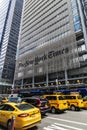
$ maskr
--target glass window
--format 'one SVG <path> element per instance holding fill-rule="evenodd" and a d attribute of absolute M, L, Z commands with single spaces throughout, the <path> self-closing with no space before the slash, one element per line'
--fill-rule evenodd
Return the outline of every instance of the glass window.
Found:
<path fill-rule="evenodd" d="M 77 15 L 75 16 L 74 17 L 74 22 L 78 22 L 79 20 L 79 16 Z"/>
<path fill-rule="evenodd" d="M 3 109 L 5 105 L 0 105 L 0 110 L 4 110 Z"/>
<path fill-rule="evenodd" d="M 76 99 L 76 96 L 71 96 L 71 99 Z"/>
<path fill-rule="evenodd" d="M 87 54 L 84 54 L 83 57 L 84 61 L 87 60 Z"/>
<path fill-rule="evenodd" d="M 79 96 L 76 98 L 81 99 L 82 99 L 82 96 Z"/>
<path fill-rule="evenodd" d="M 74 1 L 72 4 L 72 8 L 75 8 L 76 7 L 76 3 Z"/>
<path fill-rule="evenodd" d="M 50 96 L 46 96 L 46 99 L 51 100 L 53 98 Z"/>
<path fill-rule="evenodd" d="M 85 45 L 82 45 L 81 47 L 82 51 L 86 50 L 86 49 Z"/>
<path fill-rule="evenodd" d="M 56 96 L 52 96 L 52 100 L 56 100 Z"/>
<path fill-rule="evenodd" d="M 18 75 L 18 77 L 22 77 L 23 76 L 23 72 L 19 72 Z"/>
<path fill-rule="evenodd" d="M 84 61 L 83 56 L 80 56 L 79 59 L 80 62 L 83 62 Z"/>
<path fill-rule="evenodd" d="M 17 108 L 21 110 L 26 110 L 34 108 L 32 105 L 28 104 L 20 104 L 15 106 L 17 107 Z"/>
<path fill-rule="evenodd" d="M 0 110 L 9 111 L 14 111 L 14 108 L 12 106 L 8 105 L 1 105 L 0 108 Z"/>
<path fill-rule="evenodd" d="M 73 15 L 78 14 L 77 8 L 74 8 L 73 11 Z"/>
<path fill-rule="evenodd" d="M 59 100 L 63 100 L 65 99 L 61 96 L 59 96 L 58 98 Z"/>
<path fill-rule="evenodd" d="M 74 25 L 75 27 L 75 31 L 77 31 L 81 29 L 80 23 L 78 23 Z"/>
<path fill-rule="evenodd" d="M 9 105 L 5 105 L 4 110 L 7 111 L 14 111 L 14 108 L 13 107 Z"/>
<path fill-rule="evenodd" d="M 2 97 L 0 97 L 0 102 L 2 99 Z"/>

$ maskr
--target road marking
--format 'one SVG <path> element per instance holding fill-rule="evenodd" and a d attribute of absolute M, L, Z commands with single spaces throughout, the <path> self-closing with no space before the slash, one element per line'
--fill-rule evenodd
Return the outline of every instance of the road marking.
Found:
<path fill-rule="evenodd" d="M 73 129 L 74 130 L 83 130 L 85 129 L 78 128 L 71 126 L 58 123 L 53 123 L 59 126 L 61 126 Z"/>
<path fill-rule="evenodd" d="M 51 127 L 48 126 L 48 128 L 53 128 L 57 130 L 70 130 L 59 126 L 53 125 L 49 126 Z"/>
<path fill-rule="evenodd" d="M 44 130 L 68 130 L 70 129 L 66 129 L 55 125 L 52 126 L 44 127 Z"/>
<path fill-rule="evenodd" d="M 72 130 L 70 129 L 77 130 L 83 130 L 85 129 L 78 128 L 71 126 L 66 125 L 58 123 L 53 123 L 55 124 L 52 124 L 49 126 L 42 128 L 45 130 Z"/>
<path fill-rule="evenodd" d="M 58 120 L 71 123 L 78 124 L 82 125 L 87 126 L 87 124 L 85 123 L 73 121 L 62 119 L 50 117 L 46 117 L 53 120 Z"/>
<path fill-rule="evenodd" d="M 45 130 L 55 130 L 47 127 L 42 128 Z"/>

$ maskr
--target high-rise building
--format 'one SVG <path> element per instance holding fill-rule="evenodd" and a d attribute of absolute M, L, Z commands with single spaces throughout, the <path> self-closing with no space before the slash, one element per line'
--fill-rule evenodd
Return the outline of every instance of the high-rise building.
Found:
<path fill-rule="evenodd" d="M 35 0 L 25 0 L 23 12 L 22 26 L 21 30 L 19 46 L 19 52 L 18 54 L 16 67 L 15 74 L 15 85 L 26 86 L 27 86 L 31 85 L 32 87 L 36 86 L 40 86 L 47 85 L 47 86 L 55 84 L 64 84 L 71 83 L 69 84 L 83 83 L 87 83 L 87 41 L 86 18 L 86 5 L 83 0 Z"/>
<path fill-rule="evenodd" d="M 19 34 L 21 18 L 23 5 L 23 0 L 0 0 L 0 91 L 3 91 L 1 90 L 5 88 L 4 87 L 8 85 L 8 83 L 11 83 L 12 85 L 14 74 L 15 65 L 16 55 L 17 47 Z"/>
<path fill-rule="evenodd" d="M 82 0 L 81 3 L 82 11 L 83 9 L 84 20 L 86 27 L 87 30 L 87 0 Z"/>

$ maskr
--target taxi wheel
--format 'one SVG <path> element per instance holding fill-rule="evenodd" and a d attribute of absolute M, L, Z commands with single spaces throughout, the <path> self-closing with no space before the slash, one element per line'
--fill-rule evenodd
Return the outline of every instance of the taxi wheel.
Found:
<path fill-rule="evenodd" d="M 9 120 L 7 124 L 7 130 L 10 130 L 11 128 L 11 120 Z"/>
<path fill-rule="evenodd" d="M 71 105 L 70 109 L 73 111 L 77 110 L 75 109 L 77 108 L 73 105 Z"/>
<path fill-rule="evenodd" d="M 55 107 L 52 107 L 51 109 L 51 113 L 55 114 L 56 112 L 56 111 Z"/>

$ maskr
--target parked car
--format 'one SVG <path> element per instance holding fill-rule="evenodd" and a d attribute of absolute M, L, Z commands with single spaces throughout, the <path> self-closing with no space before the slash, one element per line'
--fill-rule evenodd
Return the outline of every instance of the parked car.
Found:
<path fill-rule="evenodd" d="M 11 102 L 15 102 L 16 103 L 21 102 L 21 98 L 19 97 L 13 97 L 8 101 Z"/>
<path fill-rule="evenodd" d="M 47 95 L 43 95 L 43 97 L 49 101 L 51 112 L 52 113 L 54 114 L 58 112 L 63 112 L 67 110 L 68 108 L 67 102 L 62 95 L 58 94 L 59 95 L 55 94 L 49 94 Z"/>
<path fill-rule="evenodd" d="M 0 96 L 0 103 L 2 99 L 2 96 Z"/>
<path fill-rule="evenodd" d="M 22 130 L 30 128 L 34 126 L 41 121 L 41 117 L 40 110 L 34 106 L 30 104 L 26 103 L 22 102 L 24 103 L 19 103 L 7 102 L 9 103 L 5 103 L 1 105 L 0 106 L 0 124 L 6 127 L 7 127 L 8 130 L 10 130 L 11 126 L 11 120 L 14 115 L 15 117 L 15 121 L 14 125 L 15 129 L 19 129 Z"/>
<path fill-rule="evenodd" d="M 77 110 L 81 110 L 83 107 L 84 106 L 82 96 L 78 94 L 71 94 L 69 95 L 63 95 L 66 100 L 68 104 L 68 108 L 72 110 L 73 111 Z"/>
<path fill-rule="evenodd" d="M 8 98 L 6 97 L 1 97 L 0 95 L 0 104 L 8 102 Z"/>
<path fill-rule="evenodd" d="M 48 100 L 45 99 L 41 97 L 25 97 L 27 98 L 22 98 L 22 101 L 29 103 L 39 108 L 42 115 L 44 115 L 48 112 L 50 111 L 50 106 Z"/>
<path fill-rule="evenodd" d="M 1 105 L 2 97 L 2 96 L 0 96 L 0 103 Z"/>
<path fill-rule="evenodd" d="M 83 108 L 87 109 L 87 96 L 86 96 L 84 97 L 83 98 L 83 104 L 84 104 Z"/>

